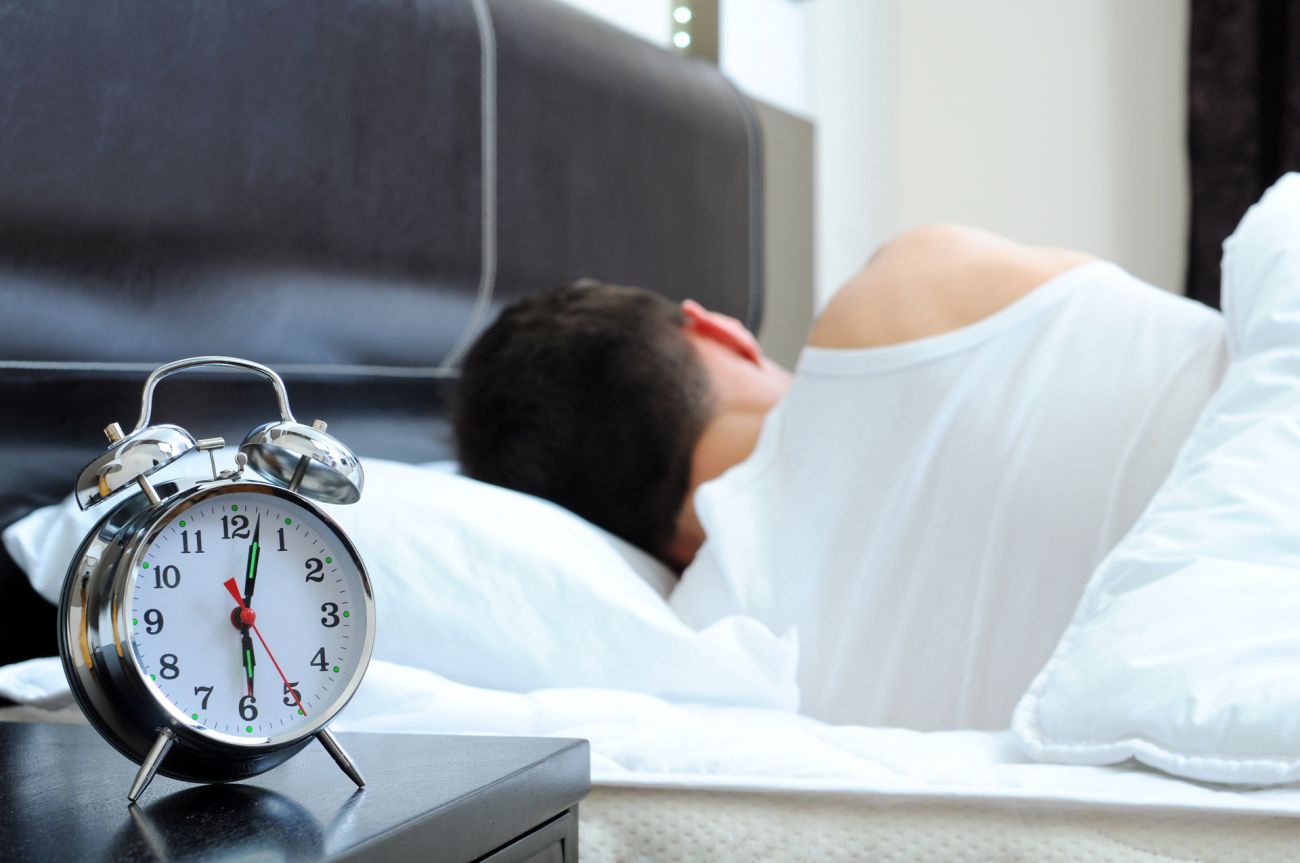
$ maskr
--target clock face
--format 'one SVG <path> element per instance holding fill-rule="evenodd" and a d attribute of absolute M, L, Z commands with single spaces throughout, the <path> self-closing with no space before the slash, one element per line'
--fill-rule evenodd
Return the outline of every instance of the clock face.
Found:
<path fill-rule="evenodd" d="M 135 556 L 134 573 L 127 591 L 129 638 L 139 668 L 170 708 L 192 727 L 247 745 L 266 745 L 298 738 L 316 729 L 341 706 L 364 668 L 371 605 L 364 576 L 343 537 L 306 507 L 269 488 L 245 487 L 198 496 L 172 513 Z"/>

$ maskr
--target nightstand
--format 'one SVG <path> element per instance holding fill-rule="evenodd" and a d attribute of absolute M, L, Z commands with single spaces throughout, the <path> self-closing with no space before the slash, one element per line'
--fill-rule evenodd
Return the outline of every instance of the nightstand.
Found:
<path fill-rule="evenodd" d="M 128 807 L 125 794 L 137 767 L 115 751 L 87 726 L 0 722 L 0 859 L 7 861 L 233 860 L 491 861 L 577 861 L 578 803 L 590 788 L 588 743 L 580 740 L 478 736 L 339 734 L 339 738 L 367 778 L 367 787 L 357 791 L 316 743 L 280 767 L 248 781 L 224 785 L 193 785 L 158 776 L 137 807 Z"/>

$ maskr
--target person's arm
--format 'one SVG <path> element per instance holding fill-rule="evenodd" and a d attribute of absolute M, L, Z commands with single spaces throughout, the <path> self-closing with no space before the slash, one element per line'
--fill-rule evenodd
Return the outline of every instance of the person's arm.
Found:
<path fill-rule="evenodd" d="M 1055 276 L 1095 259 L 1089 255 L 1071 250 L 1023 246 L 982 230 L 952 225 L 932 225 L 910 230 L 881 247 L 861 271 L 842 286 L 824 309 L 810 332 L 809 345 L 826 348 L 867 348 L 909 341 L 957 329 L 989 316 Z"/>

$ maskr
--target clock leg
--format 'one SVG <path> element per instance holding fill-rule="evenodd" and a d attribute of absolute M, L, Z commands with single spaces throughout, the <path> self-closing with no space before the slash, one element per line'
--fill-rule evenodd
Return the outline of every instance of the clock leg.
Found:
<path fill-rule="evenodd" d="M 160 765 L 174 743 L 175 739 L 173 732 L 168 729 L 162 729 L 141 765 L 128 794 L 128 799 L 131 804 L 135 803 L 152 780 Z"/>
<path fill-rule="evenodd" d="M 324 729 L 317 732 L 317 738 L 347 776 L 359 787 L 365 787 L 365 782 L 354 763 L 329 731 Z"/>

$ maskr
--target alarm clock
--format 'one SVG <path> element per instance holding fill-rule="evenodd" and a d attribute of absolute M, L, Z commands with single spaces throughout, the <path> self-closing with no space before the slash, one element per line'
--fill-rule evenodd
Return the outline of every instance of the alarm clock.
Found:
<path fill-rule="evenodd" d="M 309 425 L 295 421 L 281 377 L 264 365 L 232 357 L 195 357 L 160 366 L 145 379 L 140 418 L 128 434 L 115 422 L 105 429 L 109 447 L 80 473 L 74 495 L 82 510 L 121 498 L 82 542 L 69 566 L 59 608 L 59 646 L 64 669 L 77 703 L 98 732 L 121 753 L 141 765 L 127 796 L 134 804 L 156 773 L 193 782 L 222 782 L 252 777 L 280 764 L 317 739 L 359 788 L 365 780 L 326 726 L 355 693 L 369 663 L 375 634 L 375 605 L 363 561 L 344 532 L 315 502 L 348 504 L 359 500 L 364 482 L 361 463 L 319 420 Z M 255 427 L 240 444 L 232 466 L 219 471 L 214 454 L 225 446 L 221 438 L 197 439 L 177 425 L 151 424 L 153 391 L 160 380 L 181 371 L 212 366 L 240 369 L 263 376 L 275 389 L 281 420 Z M 209 453 L 210 476 L 153 483 L 150 476 L 195 451 Z"/>

